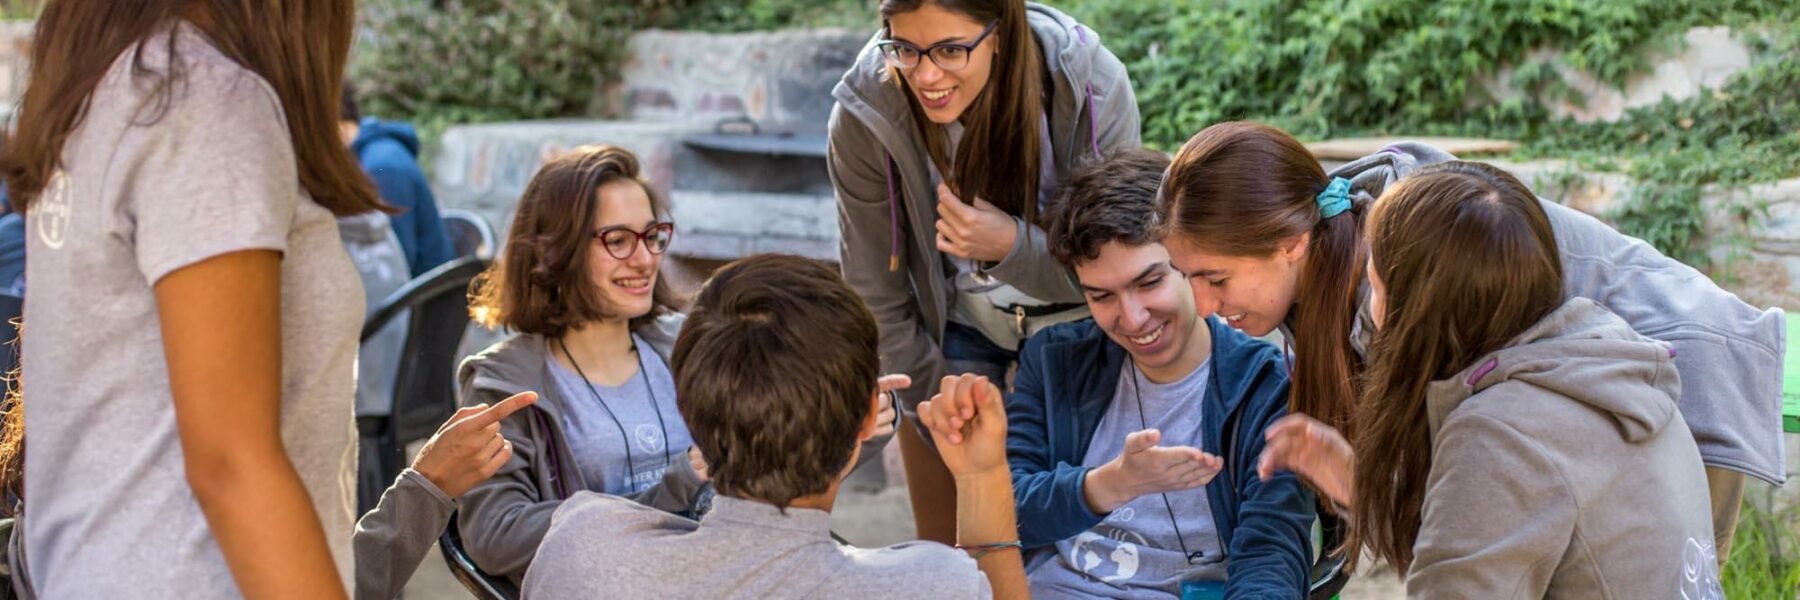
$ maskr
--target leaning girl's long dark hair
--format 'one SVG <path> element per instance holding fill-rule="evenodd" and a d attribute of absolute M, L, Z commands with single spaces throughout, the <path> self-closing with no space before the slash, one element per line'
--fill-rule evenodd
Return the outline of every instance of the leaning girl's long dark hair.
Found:
<path fill-rule="evenodd" d="M 1451 162 L 1424 168 L 1387 190 L 1374 207 L 1368 234 L 1375 278 L 1386 288 L 1383 325 L 1371 345 L 1365 392 L 1354 416 L 1355 489 L 1348 549 L 1365 547 L 1404 574 L 1412 562 L 1431 465 L 1431 441 L 1427 425 L 1426 390 L 1433 381 L 1450 378 L 1506 344 L 1561 305 L 1564 291 L 1561 261 L 1549 219 L 1530 190 L 1507 172 L 1479 163 Z"/>

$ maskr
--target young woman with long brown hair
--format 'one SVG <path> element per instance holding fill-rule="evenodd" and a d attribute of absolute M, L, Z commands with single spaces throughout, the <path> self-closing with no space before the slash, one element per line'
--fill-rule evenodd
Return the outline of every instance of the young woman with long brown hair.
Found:
<path fill-rule="evenodd" d="M 1369 221 L 1369 305 L 1374 327 L 1365 387 L 1346 459 L 1353 464 L 1350 552 L 1364 548 L 1404 572 L 1410 597 L 1525 598 L 1555 597 L 1720 598 L 1705 477 L 1697 446 L 1676 403 L 1681 387 L 1673 346 L 1645 337 L 1592 299 L 1565 296 L 1564 265 L 1551 219 L 1527 187 L 1505 172 L 1487 165 L 1454 161 L 1428 166 L 1386 190 Z"/>
<path fill-rule="evenodd" d="M 1131 86 L 1122 63 L 1101 45 L 1097 34 L 1054 9 L 1020 0 L 881 0 L 882 28 L 832 93 L 837 103 L 830 121 L 830 172 L 836 188 L 843 241 L 840 258 L 845 277 L 870 305 L 880 325 L 884 372 L 904 374 L 923 384 L 903 396 L 906 412 L 931 395 L 941 375 L 972 372 L 1003 382 L 1023 340 L 1044 326 L 1085 317 L 1084 299 L 1071 274 L 1051 257 L 1037 218 L 1060 181 L 1081 167 L 1139 143 L 1139 118 Z M 919 536 L 946 543 L 954 540 L 954 487 L 921 430 L 901 436 Z"/>
<path fill-rule="evenodd" d="M 1365 216 L 1386 187 L 1423 165 L 1455 159 L 1423 144 L 1401 143 L 1327 173 L 1302 144 L 1281 130 L 1253 123 L 1215 124 L 1195 135 L 1176 156 L 1160 193 L 1174 266 L 1188 274 L 1197 298 L 1218 302 L 1220 316 L 1255 336 L 1280 328 L 1294 352 L 1290 424 L 1304 414 L 1354 436 L 1356 404 L 1373 327 L 1364 270 L 1366 262 Z M 1539 199 L 1559 245 L 1566 296 L 1594 298 L 1641 333 L 1673 345 L 1679 351 L 1685 414 L 1707 465 L 1721 557 L 1735 524 L 1746 473 L 1777 483 L 1784 478 L 1777 421 L 1785 327 L 1781 311 L 1754 309 L 1692 269 L 1582 213 Z M 1276 425 L 1271 434 L 1305 437 L 1306 427 Z M 1329 497 L 1337 481 L 1312 480 Z M 1302 459 L 1271 453 L 1280 466 Z"/>
<path fill-rule="evenodd" d="M 28 429 L 25 547 L 37 592 L 46 597 L 188 596 L 343 597 L 349 584 L 353 520 L 351 385 L 363 304 L 356 274 L 338 241 L 333 217 L 380 208 L 367 179 L 335 137 L 337 86 L 350 45 L 354 14 L 351 0 L 51 2 L 40 15 L 17 128 L 0 156 L 0 169 L 30 232 L 23 370 L 30 374 Z"/>

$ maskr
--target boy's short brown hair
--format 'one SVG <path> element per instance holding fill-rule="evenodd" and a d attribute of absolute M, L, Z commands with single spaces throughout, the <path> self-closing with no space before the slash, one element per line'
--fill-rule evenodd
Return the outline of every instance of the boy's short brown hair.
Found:
<path fill-rule="evenodd" d="M 1171 159 L 1153 150 L 1139 149 L 1129 151 L 1079 171 L 1057 191 L 1057 198 L 1044 218 L 1050 253 L 1065 266 L 1072 268 L 1083 262 L 1096 259 L 1105 243 L 1116 241 L 1131 246 L 1140 246 L 1157 241 L 1157 190 Z"/>
<path fill-rule="evenodd" d="M 756 255 L 731 263 L 717 271 L 697 295 L 670 357 L 682 416 L 708 464 L 713 483 L 720 494 L 768 502 L 785 509 L 795 498 L 824 493 L 849 463 L 863 425 L 869 417 L 879 369 L 877 327 L 871 312 L 831 265 L 817 260 L 785 255 Z"/>

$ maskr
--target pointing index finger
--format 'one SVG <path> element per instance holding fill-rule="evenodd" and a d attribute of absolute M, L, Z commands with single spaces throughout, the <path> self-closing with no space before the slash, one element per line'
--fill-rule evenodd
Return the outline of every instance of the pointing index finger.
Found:
<path fill-rule="evenodd" d="M 468 419 L 473 424 L 478 427 L 499 422 L 519 410 L 536 402 L 538 397 L 536 393 L 528 391 L 516 394 L 484 410 Z"/>

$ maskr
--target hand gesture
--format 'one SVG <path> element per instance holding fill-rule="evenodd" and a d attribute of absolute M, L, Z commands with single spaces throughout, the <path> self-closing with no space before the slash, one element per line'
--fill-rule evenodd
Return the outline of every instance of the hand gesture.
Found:
<path fill-rule="evenodd" d="M 938 250 L 956 257 L 987 262 L 1000 262 L 1009 255 L 1016 240 L 1018 223 L 1015 218 L 987 201 L 975 197 L 972 204 L 963 202 L 943 183 L 938 188 L 938 214 L 936 243 Z"/>
<path fill-rule="evenodd" d="M 522 392 L 492 406 L 481 404 L 460 409 L 427 441 L 414 460 L 412 467 L 452 499 L 458 497 L 491 476 L 512 457 L 512 444 L 499 433 L 500 422 L 513 413 L 536 402 L 538 396 L 533 392 Z"/>
<path fill-rule="evenodd" d="M 895 392 L 910 388 L 912 381 L 909 375 L 885 375 L 878 379 L 878 391 L 884 397 L 876 416 L 877 427 L 873 433 L 872 438 L 878 438 L 892 435 L 894 431 L 898 398 Z"/>
<path fill-rule="evenodd" d="M 1161 435 L 1158 429 L 1145 429 L 1126 435 L 1123 450 L 1119 456 L 1089 473 L 1084 490 L 1089 507 L 1100 513 L 1110 512 L 1140 496 L 1195 488 L 1209 483 L 1223 467 L 1223 459 L 1189 446 L 1159 446 Z"/>
<path fill-rule="evenodd" d="M 1006 442 L 1007 426 L 1003 398 L 999 389 L 986 378 L 970 374 L 944 377 L 938 394 L 928 401 L 921 403 L 918 410 L 922 421 L 936 441 L 939 455 L 953 475 L 960 477 L 998 472 L 1007 473 Z"/>
<path fill-rule="evenodd" d="M 710 481 L 709 467 L 705 459 L 698 446 L 691 446 L 687 452 L 687 456 L 691 466 L 702 482 L 706 482 Z"/>
<path fill-rule="evenodd" d="M 1322 493 L 1339 505 L 1349 505 L 1353 497 L 1353 450 L 1338 430 L 1304 414 L 1289 414 L 1276 421 L 1265 433 L 1267 442 L 1259 462 L 1259 476 L 1265 480 L 1271 477 L 1279 470 L 1290 470 L 1310 482 Z"/>

